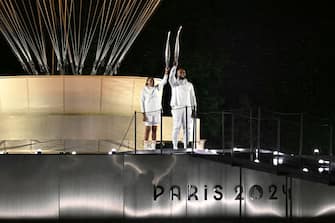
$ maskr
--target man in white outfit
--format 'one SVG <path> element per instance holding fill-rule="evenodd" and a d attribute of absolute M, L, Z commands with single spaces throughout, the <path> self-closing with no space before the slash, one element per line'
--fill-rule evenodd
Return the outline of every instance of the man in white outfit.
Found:
<path fill-rule="evenodd" d="M 173 143 L 173 149 L 178 149 L 178 137 L 180 128 L 183 128 L 183 136 L 184 148 L 187 148 L 188 142 L 192 141 L 193 135 L 193 123 L 192 114 L 195 112 L 197 104 L 194 89 L 193 84 L 189 82 L 186 78 L 186 73 L 185 69 L 181 68 L 177 69 L 175 65 L 171 70 L 169 78 L 169 82 L 171 86 L 172 92 L 171 100 L 170 104 L 172 109 L 173 123 L 172 139 Z M 177 72 L 177 78 L 175 77 Z"/>
<path fill-rule="evenodd" d="M 164 77 L 158 85 L 154 85 L 154 78 L 151 77 L 147 78 L 145 86 L 142 91 L 140 105 L 141 103 L 141 111 L 143 115 L 143 119 L 145 126 L 144 145 L 144 149 L 150 149 L 154 150 L 156 147 L 156 138 L 157 126 L 159 125 L 161 118 L 161 113 L 162 105 L 161 107 L 162 95 L 162 91 L 166 83 L 168 78 L 169 68 L 166 68 Z M 150 132 L 151 130 L 152 140 L 150 147 L 148 141 Z"/>

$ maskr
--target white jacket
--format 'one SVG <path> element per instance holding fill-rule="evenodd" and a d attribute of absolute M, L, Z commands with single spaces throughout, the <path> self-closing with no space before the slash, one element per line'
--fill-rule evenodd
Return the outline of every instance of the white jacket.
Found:
<path fill-rule="evenodd" d="M 160 111 L 162 108 L 161 102 L 162 100 L 162 95 L 160 91 L 162 91 L 164 87 L 164 86 L 167 82 L 168 75 L 164 75 L 164 78 L 161 80 L 159 84 L 153 87 L 145 86 L 142 91 L 140 100 L 141 108 L 141 112 L 151 112 Z"/>
<path fill-rule="evenodd" d="M 176 66 L 172 67 L 172 68 L 170 72 L 169 81 L 170 84 L 172 89 L 172 93 L 171 100 L 170 104 L 173 109 L 177 108 L 188 107 L 192 107 L 192 109 L 197 106 L 197 104 L 194 89 L 193 84 L 189 82 L 186 78 L 183 80 L 177 79 L 175 75 L 176 75 L 176 71 L 177 67 Z"/>

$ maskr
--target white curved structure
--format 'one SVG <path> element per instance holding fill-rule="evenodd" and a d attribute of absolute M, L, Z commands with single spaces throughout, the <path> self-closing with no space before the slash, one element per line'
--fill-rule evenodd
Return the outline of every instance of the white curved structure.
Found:
<path fill-rule="evenodd" d="M 85 153 L 107 152 L 114 148 L 124 150 L 132 150 L 134 146 L 134 111 L 140 111 L 139 97 L 145 82 L 146 77 L 113 76 L 10 76 L 0 78 L 0 118 L 1 122 L 0 129 L 0 150 L 6 150 L 11 153 L 34 153 L 36 149 L 42 149 L 46 152 L 70 151 L 74 150 Z M 163 140 L 171 141 L 171 133 L 172 121 L 170 117 L 163 117 Z M 143 129 L 142 117 L 139 113 L 136 118 L 137 128 L 137 148 L 142 149 Z M 197 140 L 199 137 L 199 124 L 198 120 Z M 158 131 L 158 139 L 161 137 Z"/>

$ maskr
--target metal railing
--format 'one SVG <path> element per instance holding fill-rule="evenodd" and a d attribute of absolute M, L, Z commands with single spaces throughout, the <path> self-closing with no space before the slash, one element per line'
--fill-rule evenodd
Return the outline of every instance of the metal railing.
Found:
<path fill-rule="evenodd" d="M 235 109 L 218 112 L 200 112 L 192 117 L 194 124 L 192 128 L 193 134 L 191 141 L 193 146 L 187 150 L 174 151 L 171 146 L 163 146 L 162 139 L 164 126 L 162 120 L 160 123 L 160 154 L 165 153 L 162 151 L 168 151 L 169 154 L 182 152 L 186 153 L 212 155 L 219 156 L 228 156 L 233 164 L 236 160 L 244 160 L 249 162 L 265 164 L 277 168 L 277 172 L 286 171 L 290 168 L 306 173 L 306 172 L 318 174 L 327 173 L 331 176 L 333 172 L 332 164 L 333 162 L 333 125 L 329 120 L 320 118 L 306 113 L 282 113 L 259 108 L 251 109 Z M 196 146 L 199 139 L 196 138 L 197 118 L 201 119 L 201 139 L 206 139 L 206 143 L 202 151 L 205 151 L 209 153 L 199 153 L 200 149 Z M 134 132 L 136 133 L 140 123 L 134 123 Z M 138 142 L 138 135 L 134 134 L 134 140 L 135 144 Z M 189 108 L 182 108 L 187 116 Z M 135 145 L 134 153 L 138 154 L 138 147 Z M 137 117 L 139 113 L 135 111 L 134 116 Z M 188 131 L 186 131 L 186 138 L 188 138 Z M 186 125 L 190 124 L 185 119 Z M 171 134 L 171 132 L 165 134 Z"/>
<path fill-rule="evenodd" d="M 186 131 L 186 142 L 192 142 L 192 154 L 197 148 L 197 143 L 200 140 L 206 140 L 205 149 L 220 149 L 224 152 L 230 152 L 232 154 L 240 148 L 250 151 L 250 161 L 254 160 L 259 154 L 261 150 L 266 150 L 276 152 L 282 152 L 288 154 L 293 154 L 299 156 L 308 156 L 316 154 L 332 156 L 333 144 L 333 130 L 332 123 L 327 120 L 315 117 L 305 113 L 283 113 L 259 109 L 248 109 L 228 110 L 217 112 L 200 112 L 192 116 L 192 123 L 188 123 L 188 117 L 184 121 L 186 126 L 182 130 L 189 129 L 188 125 L 192 125 L 192 134 Z M 138 128 L 143 128 L 143 121 L 139 119 L 140 112 L 135 111 L 133 116 L 134 152 L 137 153 L 140 143 L 141 137 L 138 133 Z M 158 140 L 160 143 L 159 150 L 167 148 L 163 143 L 163 135 L 172 134 L 171 132 L 163 132 L 164 128 L 162 110 L 160 110 L 161 117 L 159 125 L 160 139 Z M 201 139 L 197 138 L 197 121 L 198 117 L 201 121 Z M 185 109 L 185 116 L 187 116 L 189 111 L 194 109 L 189 107 L 179 108 L 180 109 Z M 130 125 L 126 134 L 130 134 Z"/>
<path fill-rule="evenodd" d="M 197 123 L 197 115 L 195 107 L 179 107 L 181 108 L 176 108 L 172 110 L 179 114 L 174 115 L 180 117 L 174 117 L 171 119 L 181 118 L 179 125 L 178 132 L 178 136 L 180 136 L 180 132 L 182 131 L 185 138 L 183 141 L 184 145 L 186 143 L 183 147 L 189 149 L 186 151 L 194 153 L 197 148 L 197 128 L 198 130 Z M 139 137 L 139 128 L 144 128 L 144 120 L 139 120 L 141 116 L 142 112 L 134 111 L 132 119 L 133 123 L 130 123 L 126 132 L 124 138 L 130 138 L 125 136 L 130 133 L 131 125 L 133 125 L 133 131 L 134 143 L 133 150 L 135 154 L 137 154 L 140 143 L 137 142 L 143 140 L 143 136 Z M 168 133 L 173 138 L 172 133 L 174 127 L 168 130 L 172 132 L 163 132 L 164 127 L 163 120 L 163 109 L 147 112 L 144 114 L 150 115 L 150 113 L 159 113 L 158 117 L 160 118 L 158 126 L 160 135 L 159 144 L 159 149 L 161 154 L 163 154 L 164 145 L 164 141 L 163 136 Z M 177 141 L 179 142 L 180 137 Z M 171 122 L 171 126 L 173 126 Z M 172 139 L 168 141 L 172 141 Z"/>
<path fill-rule="evenodd" d="M 145 153 L 165 154 L 182 153 L 201 154 L 230 157 L 231 161 L 240 159 L 252 162 L 259 162 L 278 167 L 293 167 L 302 169 L 316 163 L 316 167 L 307 171 L 326 172 L 333 173 L 333 124 L 329 119 L 325 119 L 306 113 L 282 113 L 259 108 L 233 109 L 216 112 L 197 112 L 193 107 L 182 107 L 174 111 L 182 111 L 180 116 L 184 122 L 184 126 L 180 125 L 179 131 L 190 129 L 185 132 L 186 143 L 191 142 L 191 145 L 187 145 L 188 150 L 173 150 L 171 146 L 173 119 L 163 121 L 163 110 L 157 110 L 160 118 L 157 129 L 157 150 Z M 144 153 L 142 145 L 144 125 L 140 112 L 134 111 L 133 116 L 118 116 L 106 114 L 94 114 L 68 115 L 64 114 L 27 116 L 19 115 L 20 125 L 11 126 L 11 132 L 18 128 L 19 135 L 31 132 L 29 128 L 21 128 L 25 123 L 37 128 L 38 134 L 51 136 L 62 133 L 60 138 L 31 138 L 19 140 L 6 140 L 6 131 L 2 130 L 3 134 L 0 143 L 0 152 L 13 154 L 18 153 L 25 153 L 34 154 L 38 149 L 42 149 L 44 153 L 51 153 L 55 154 L 76 152 L 82 153 L 105 154 L 109 152 L 124 152 L 136 154 Z M 84 138 L 96 131 L 100 131 L 96 137 Z M 58 129 L 49 129 L 50 123 L 56 124 Z M 37 120 L 38 125 L 31 125 L 30 119 Z M 84 131 L 78 128 L 89 125 Z M 109 125 L 116 125 L 107 131 Z M 66 126 L 58 123 L 71 123 Z M 11 119 L 15 120 L 15 115 L 11 115 Z M 206 142 L 200 148 L 200 142 Z M 197 125 L 199 118 L 202 125 Z M 189 117 L 192 110 L 193 116 Z"/>

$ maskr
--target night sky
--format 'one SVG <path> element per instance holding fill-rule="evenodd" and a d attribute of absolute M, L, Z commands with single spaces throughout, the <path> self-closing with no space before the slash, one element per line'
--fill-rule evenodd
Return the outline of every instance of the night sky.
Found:
<path fill-rule="evenodd" d="M 181 37 L 181 52 L 180 65 L 186 68 L 189 78 L 194 84 L 199 102 L 199 111 L 219 111 L 226 108 L 237 107 L 261 106 L 279 111 L 292 112 L 308 112 L 331 116 L 335 109 L 334 103 L 332 99 L 333 91 L 332 75 L 334 75 L 335 23 L 333 8 L 325 1 L 308 3 L 307 1 L 291 1 L 287 3 L 283 1 L 249 1 L 197 0 L 164 0 L 161 5 L 135 42 L 124 61 L 120 69 L 121 75 L 135 75 L 160 77 L 164 66 L 164 59 L 163 54 L 167 31 L 172 30 L 175 37 L 179 24 L 184 27 Z M 0 73 L 19 73 L 23 72 L 2 36 L 0 43 L 1 50 L 0 54 L 1 58 Z M 168 105 L 169 91 L 167 86 L 164 98 L 164 105 Z"/>
<path fill-rule="evenodd" d="M 165 0 L 133 47 L 126 60 L 121 70 L 125 73 L 157 74 L 163 68 L 163 51 L 166 32 L 170 29 L 176 32 L 179 25 L 183 25 L 184 29 L 181 38 L 181 65 L 187 69 L 190 79 L 195 85 L 200 102 L 200 110 L 216 111 L 228 107 L 255 106 L 263 106 L 280 111 L 297 111 L 327 114 L 335 109 L 334 104 L 331 99 L 333 92 L 331 78 L 334 74 L 335 22 L 334 13 L 331 6 L 324 1 L 318 4 L 305 2 L 265 1 L 233 1 L 211 0 L 202 1 L 182 0 Z"/>

